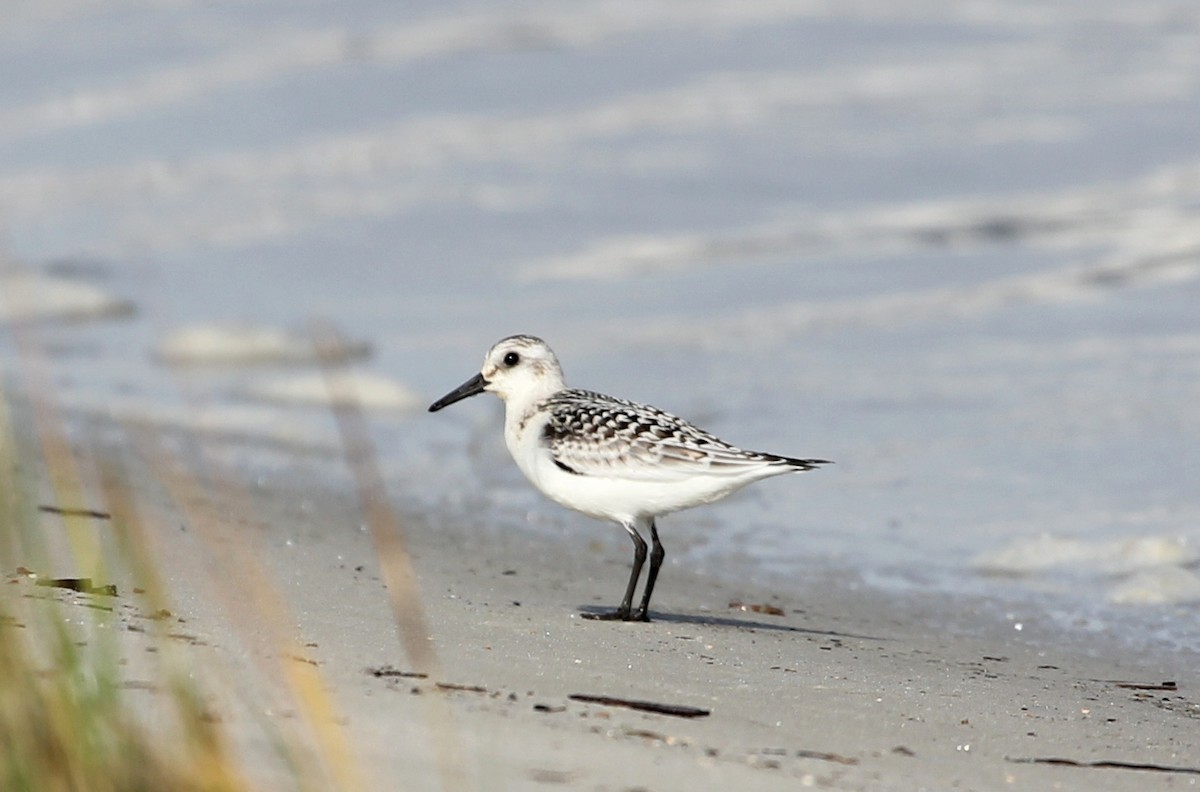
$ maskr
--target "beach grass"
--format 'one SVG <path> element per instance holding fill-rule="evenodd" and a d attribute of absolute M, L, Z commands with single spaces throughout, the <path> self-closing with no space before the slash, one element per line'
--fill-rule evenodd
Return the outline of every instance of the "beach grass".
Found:
<path fill-rule="evenodd" d="M 157 622 L 150 618 L 145 629 L 162 661 L 139 669 L 137 684 L 132 686 L 122 648 L 117 607 L 128 599 L 105 581 L 114 567 L 122 566 L 130 579 L 137 580 L 142 608 L 150 613 L 168 614 L 168 594 L 155 572 L 125 474 L 111 461 L 97 466 L 103 508 L 80 508 L 83 486 L 79 456 L 72 452 L 61 424 L 46 425 L 55 419 L 52 403 L 40 404 L 31 443 L 17 441 L 7 399 L 0 399 L 0 521 L 0 552 L 8 595 L 0 598 L 0 788 L 10 792 L 198 790 L 220 792 L 250 789 L 218 722 L 205 708 L 203 692 L 173 656 Z M 69 540 L 65 554 L 47 538 L 45 510 L 57 508 Z M 38 470 L 46 470 L 55 495 L 71 499 L 71 505 L 39 504 Z M 71 577 L 57 577 L 62 569 L 71 569 Z"/>
<path fill-rule="evenodd" d="M 0 566 L 6 590 L 0 598 L 0 787 L 8 792 L 199 790 L 210 792 L 271 789 L 362 789 L 358 768 L 339 729 L 336 708 L 315 664 L 297 661 L 304 655 L 285 599 L 245 544 L 222 548 L 231 534 L 223 532 L 213 502 L 240 503 L 249 515 L 254 505 L 237 480 L 218 464 L 186 463 L 154 433 L 131 426 L 120 427 L 131 454 L 110 454 L 95 437 L 71 437 L 30 328 L 17 329 L 22 378 L 20 425 L 15 422 L 11 396 L 0 389 Z M 206 674 L 171 632 L 173 600 L 156 555 L 162 540 L 149 523 L 162 516 L 151 509 L 147 518 L 130 469 L 130 460 L 167 493 L 177 511 L 218 556 L 238 567 L 235 590 L 226 605 L 237 629 L 267 636 L 276 667 L 259 669 L 261 678 L 280 681 L 267 697 L 287 702 L 288 724 L 249 707 L 255 744 L 268 746 L 269 762 L 260 753 L 248 761 L 204 687 Z M 228 687 L 259 685 L 262 679 L 232 679 Z"/>

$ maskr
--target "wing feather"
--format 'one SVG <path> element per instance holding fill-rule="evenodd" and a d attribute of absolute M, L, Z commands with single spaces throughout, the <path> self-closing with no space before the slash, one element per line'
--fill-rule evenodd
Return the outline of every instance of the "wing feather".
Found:
<path fill-rule="evenodd" d="M 543 404 L 550 416 L 542 431 L 542 440 L 556 464 L 580 475 L 594 475 L 643 481 L 675 482 L 701 473 L 740 476 L 755 468 L 778 467 L 780 471 L 809 469 L 821 460 L 797 460 L 739 449 L 675 416 L 655 408 L 596 393 L 571 389 L 558 392 Z"/>

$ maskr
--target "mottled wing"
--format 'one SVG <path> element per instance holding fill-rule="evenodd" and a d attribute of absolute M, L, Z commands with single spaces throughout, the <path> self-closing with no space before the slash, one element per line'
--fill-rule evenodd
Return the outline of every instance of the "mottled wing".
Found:
<path fill-rule="evenodd" d="M 673 415 L 651 407 L 587 391 L 563 390 L 545 403 L 549 416 L 541 438 L 558 466 L 573 473 L 650 481 L 679 481 L 699 473 L 738 476 L 753 468 L 776 467 L 788 470 L 811 469 L 819 460 L 795 460 L 739 449 Z"/>

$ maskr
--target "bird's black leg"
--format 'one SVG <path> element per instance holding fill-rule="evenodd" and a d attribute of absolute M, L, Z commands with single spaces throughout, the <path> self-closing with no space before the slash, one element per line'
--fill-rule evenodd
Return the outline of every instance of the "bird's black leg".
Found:
<path fill-rule="evenodd" d="M 632 612 L 630 619 L 640 621 L 649 621 L 648 608 L 659 570 L 665 556 L 665 551 L 659 539 L 656 526 L 653 519 L 650 524 L 650 530 L 653 547 L 650 556 L 650 564 L 647 581 L 641 602 L 636 611 Z"/>
<path fill-rule="evenodd" d="M 634 556 L 632 570 L 624 597 L 620 606 L 616 611 L 602 614 L 585 614 L 585 618 L 601 620 L 617 620 L 628 621 L 633 619 L 631 613 L 633 596 L 643 566 L 647 555 L 647 545 L 633 524 L 629 523 L 622 526 L 629 534 L 634 545 Z"/>

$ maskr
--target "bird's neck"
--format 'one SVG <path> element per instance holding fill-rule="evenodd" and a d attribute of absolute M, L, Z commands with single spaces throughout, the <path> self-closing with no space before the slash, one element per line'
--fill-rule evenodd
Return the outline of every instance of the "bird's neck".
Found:
<path fill-rule="evenodd" d="M 547 387 L 540 388 L 523 392 L 519 397 L 511 397 L 505 400 L 505 407 L 506 429 L 515 434 L 522 434 L 545 400 L 564 388 L 561 381 L 554 383 L 547 383 Z"/>

